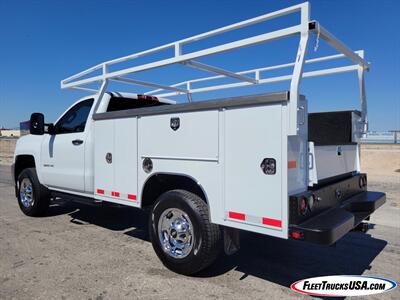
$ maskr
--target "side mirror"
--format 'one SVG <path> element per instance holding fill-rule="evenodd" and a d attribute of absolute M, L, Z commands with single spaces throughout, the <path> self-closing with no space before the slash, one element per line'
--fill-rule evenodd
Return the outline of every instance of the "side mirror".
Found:
<path fill-rule="evenodd" d="M 47 133 L 51 135 L 57 134 L 56 133 L 56 129 L 53 123 L 48 123 L 50 124 L 44 124 L 47 125 Z"/>
<path fill-rule="evenodd" d="M 44 120 L 44 115 L 41 113 L 34 113 L 31 115 L 30 122 L 30 134 L 35 135 L 43 135 L 44 133 L 44 125 L 45 127 Z"/>

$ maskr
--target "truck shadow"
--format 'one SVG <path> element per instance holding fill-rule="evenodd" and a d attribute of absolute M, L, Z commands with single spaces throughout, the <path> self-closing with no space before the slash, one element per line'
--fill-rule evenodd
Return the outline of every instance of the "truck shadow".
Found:
<path fill-rule="evenodd" d="M 213 267 L 205 271 L 198 275 L 202 277 L 216 276 L 224 273 L 228 270 L 233 269 L 242 273 L 240 280 L 244 280 L 249 275 L 261 278 L 288 287 L 295 281 L 306 278 L 320 276 L 349 274 L 356 275 L 362 274 L 371 268 L 370 264 L 375 258 L 387 245 L 386 241 L 374 238 L 371 235 L 359 232 L 350 232 L 344 237 L 334 246 L 328 247 L 308 244 L 296 241 L 273 238 L 251 233 L 243 233 L 241 236 L 241 248 L 240 252 L 230 257 L 226 257 L 221 261 L 217 261 Z"/>
<path fill-rule="evenodd" d="M 239 280 L 245 280 L 249 275 L 273 282 L 285 287 L 290 287 L 291 283 L 304 278 L 341 274 L 360 275 L 371 268 L 371 263 L 387 244 L 384 240 L 377 239 L 368 234 L 357 232 L 350 232 L 334 246 L 328 247 L 308 244 L 292 240 L 284 240 L 251 233 L 243 232 L 241 236 L 241 249 L 237 254 L 230 256 L 221 256 L 214 265 L 196 275 L 198 277 L 215 277 L 233 270 L 243 273 Z M 149 241 L 148 230 L 148 212 L 137 209 L 126 207 L 89 207 L 85 205 L 66 202 L 63 206 L 73 206 L 74 210 L 65 209 L 74 224 L 84 225 L 90 223 L 114 231 L 121 231 L 131 237 Z M 369 227 L 373 230 L 373 224 Z"/>
<path fill-rule="evenodd" d="M 63 214 L 68 214 L 71 218 L 70 222 L 79 225 L 93 224 L 113 231 L 121 231 L 130 236 L 144 240 L 149 241 L 147 226 L 148 224 L 148 212 L 144 210 L 124 206 L 120 206 L 115 204 L 93 205 L 83 204 L 57 198 L 57 200 L 53 200 L 48 213 L 47 212 L 47 217 L 55 216 Z"/>

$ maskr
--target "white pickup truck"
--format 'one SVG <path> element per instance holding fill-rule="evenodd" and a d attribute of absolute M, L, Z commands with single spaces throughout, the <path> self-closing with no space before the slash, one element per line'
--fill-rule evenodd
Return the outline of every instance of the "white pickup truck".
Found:
<path fill-rule="evenodd" d="M 61 81 L 61 87 L 92 91 L 92 95 L 79 99 L 54 123 L 45 123 L 43 114 L 35 113 L 31 115 L 30 135 L 18 139 L 12 172 L 20 208 L 28 216 L 44 215 L 55 197 L 84 201 L 109 202 L 150 210 L 149 230 L 154 249 L 163 263 L 174 272 L 192 275 L 210 265 L 223 248 L 228 255 L 239 249 L 239 232 L 245 230 L 276 237 L 326 245 L 331 245 L 355 228 L 365 228 L 363 221 L 385 202 L 385 193 L 367 191 L 367 176 L 360 172 L 359 141 L 367 127 L 367 117 L 364 75 L 371 67 L 364 59 L 364 52 L 351 50 L 315 21 L 310 21 L 308 2 L 145 51 L 102 63 Z M 299 94 L 300 82 L 304 78 L 355 71 L 358 75 L 361 110 L 308 113 L 307 99 Z M 295 35 L 300 37 L 295 62 L 236 72 L 199 62 L 200 58 Z M 298 25 L 192 52 L 182 50 L 189 43 L 293 13 L 300 13 L 301 20 Z M 153 83 L 125 76 L 168 66 L 174 64 L 195 68 L 217 74 L 210 77 L 197 78 L 174 84 Z M 192 94 L 232 88 L 257 86 L 280 81 L 290 81 L 289 91 L 194 102 Z M 341 53 L 306 60 L 308 41 L 313 33 Z M 146 55 L 171 49 L 175 51 L 172 57 L 118 69 L 118 65 Z M 141 94 L 106 92 L 109 85 L 113 81 L 155 88 Z M 303 71 L 304 65 L 348 57 L 352 64 L 333 68 Z M 268 70 L 293 67 L 292 74 L 268 78 Z M 189 103 L 177 103 L 167 98 L 187 96 Z M 87 87 L 97 83 L 101 84 L 98 89 Z"/>

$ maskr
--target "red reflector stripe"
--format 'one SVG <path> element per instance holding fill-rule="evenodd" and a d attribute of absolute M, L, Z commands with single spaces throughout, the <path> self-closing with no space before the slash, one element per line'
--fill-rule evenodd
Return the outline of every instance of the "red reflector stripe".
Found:
<path fill-rule="evenodd" d="M 291 169 L 298 167 L 297 166 L 297 162 L 294 160 L 290 161 L 288 161 L 288 168 Z"/>
<path fill-rule="evenodd" d="M 264 218 L 263 216 L 262 220 L 262 224 L 276 227 L 282 227 L 282 223 L 281 220 L 274 219 L 268 218 Z"/>
<path fill-rule="evenodd" d="M 229 214 L 229 218 L 240 220 L 243 220 L 244 221 L 246 217 L 245 214 L 240 213 L 236 212 L 231 212 L 230 210 Z"/>
<path fill-rule="evenodd" d="M 136 200 L 136 195 L 130 194 L 128 194 L 128 199 L 132 200 Z"/>
<path fill-rule="evenodd" d="M 121 193 L 112 191 L 111 194 L 113 197 L 118 197 L 121 195 L 119 194 Z"/>
<path fill-rule="evenodd" d="M 97 189 L 97 194 L 104 194 L 105 193 L 104 189 Z"/>

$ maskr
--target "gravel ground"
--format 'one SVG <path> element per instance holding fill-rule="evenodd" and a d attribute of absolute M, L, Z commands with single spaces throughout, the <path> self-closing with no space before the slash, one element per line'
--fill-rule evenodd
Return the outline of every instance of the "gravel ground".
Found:
<path fill-rule="evenodd" d="M 147 235 L 147 214 L 139 210 L 125 207 L 90 207 L 74 203 L 58 201 L 52 205 L 49 216 L 41 218 L 30 218 L 23 215 L 18 208 L 9 176 L 9 166 L 0 166 L 0 299 L 171 299 L 189 297 L 193 299 L 301 299 L 309 297 L 292 292 L 288 286 L 296 280 L 308 277 L 338 274 L 360 274 L 384 277 L 400 282 L 400 204 L 399 177 L 395 174 L 391 180 L 369 180 L 370 189 L 388 192 L 388 202 L 372 216 L 369 233 L 351 232 L 339 241 L 335 247 L 324 247 L 309 245 L 294 241 L 286 241 L 253 234 L 243 234 L 242 239 L 242 250 L 232 257 L 221 257 L 216 264 L 196 277 L 187 277 L 175 274 L 164 268 L 155 255 Z M 391 292 L 362 299 L 400 299 L 400 288 Z"/>

